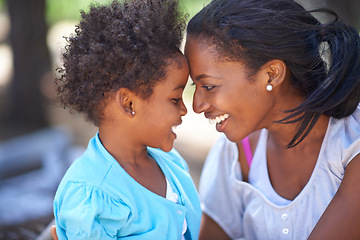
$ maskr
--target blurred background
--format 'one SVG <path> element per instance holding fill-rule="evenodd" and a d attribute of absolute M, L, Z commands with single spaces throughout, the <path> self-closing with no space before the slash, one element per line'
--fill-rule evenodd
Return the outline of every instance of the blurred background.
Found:
<path fill-rule="evenodd" d="M 52 201 L 58 184 L 66 170 L 74 159 L 83 153 L 88 141 L 97 131 L 93 125 L 84 121 L 83 116 L 63 109 L 53 102 L 55 91 L 54 81 L 56 68 L 61 66 L 61 54 L 66 43 L 64 38 L 73 32 L 80 18 L 80 9 L 87 11 L 90 2 L 107 3 L 111 0 L 0 0 L 0 239 L 40 239 L 39 236 L 53 218 L 52 209 Z M 188 84 L 185 90 L 184 97 L 189 113 L 184 117 L 182 125 L 177 128 L 177 138 L 175 146 L 189 164 L 191 174 L 197 187 L 203 164 L 209 149 L 219 135 L 203 116 L 193 113 L 191 105 L 194 88 Z M 298 0 L 305 8 L 310 9 L 326 6 L 338 12 L 342 19 L 359 28 L 360 20 L 360 0 Z M 181 0 L 181 6 L 191 17 L 203 7 L 210 0 Z M 325 21 L 327 16 L 318 16 Z"/>

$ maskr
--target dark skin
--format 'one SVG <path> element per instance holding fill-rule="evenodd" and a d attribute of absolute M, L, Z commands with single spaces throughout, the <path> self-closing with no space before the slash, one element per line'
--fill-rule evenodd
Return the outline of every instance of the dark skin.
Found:
<path fill-rule="evenodd" d="M 124 132 L 118 132 L 118 134 L 111 134 L 112 127 L 106 128 L 108 127 L 101 126 L 98 128 L 102 131 L 99 131 L 100 138 L 103 144 L 107 150 L 116 160 L 127 173 L 140 184 L 147 189 L 152 192 L 160 196 L 165 197 L 166 189 L 165 177 L 156 162 L 152 157 L 148 155 L 146 147 L 140 148 L 133 147 L 131 143 L 124 142 L 117 136 L 126 136 Z M 119 142 L 123 142 L 120 145 Z M 126 149 L 129 151 L 124 151 Z"/>
<path fill-rule="evenodd" d="M 124 88 L 120 88 L 116 93 L 107 100 L 104 109 L 104 118 L 99 125 L 99 136 L 103 145 L 112 156 L 131 177 L 146 189 L 162 197 L 166 197 L 166 182 L 164 174 L 153 157 L 148 154 L 147 147 L 159 148 L 166 152 L 171 151 L 176 135 L 172 128 L 182 123 L 181 118 L 188 112 L 182 99 L 183 91 L 187 82 L 189 73 L 188 64 L 186 58 L 179 51 L 174 58 L 169 60 L 166 77 L 155 86 L 153 93 L 149 99 L 143 99 L 128 89 Z M 57 239 L 55 225 L 51 230 L 52 236 Z"/>
<path fill-rule="evenodd" d="M 182 99 L 182 94 L 186 84 L 188 75 L 188 66 L 185 57 L 179 52 L 175 59 L 171 59 L 171 64 L 168 66 L 166 79 L 162 80 L 154 87 L 154 91 L 150 98 L 145 100 L 141 98 L 129 90 L 124 88 L 118 90 L 113 98 L 107 104 L 104 112 L 106 120 L 99 125 L 99 136 L 102 143 L 107 150 L 116 160 L 129 175 L 145 188 L 158 195 L 165 197 L 166 191 L 166 183 L 164 175 L 157 163 L 147 152 L 147 146 L 161 149 L 167 152 L 172 149 L 176 135 L 171 128 L 182 123 L 181 117 L 185 115 L 187 111 Z"/>
<path fill-rule="evenodd" d="M 58 238 L 56 232 L 56 228 L 54 224 L 51 228 L 51 234 L 54 240 L 58 240 Z"/>
<path fill-rule="evenodd" d="M 219 116 L 229 116 L 222 124 L 217 126 L 217 130 L 224 133 L 230 141 L 239 142 L 249 135 L 253 151 L 256 147 L 257 137 L 253 133 L 263 128 L 269 130 L 269 136 L 267 144 L 267 156 L 268 172 L 272 186 L 279 195 L 287 199 L 292 200 L 296 198 L 308 182 L 314 169 L 327 128 L 329 120 L 327 116 L 322 115 L 309 134 L 301 143 L 291 149 L 285 148 L 296 132 L 297 124 L 278 124 L 274 122 L 285 117 L 284 110 L 291 109 L 295 107 L 303 101 L 303 96 L 291 87 L 289 80 L 290 74 L 284 62 L 280 60 L 272 60 L 265 64 L 251 79 L 247 76 L 246 66 L 240 62 L 222 61 L 215 48 L 198 39 L 187 38 L 185 51 L 190 67 L 190 75 L 196 86 L 193 105 L 194 111 L 198 113 L 204 113 L 205 117 L 213 119 Z M 360 239 L 360 184 L 360 157 L 356 156 L 346 168 L 344 178 L 337 192 L 312 232 L 308 239 Z M 213 240 L 230 239 L 215 221 L 205 214 L 202 220 L 199 239 Z M 246 166 L 246 162 L 241 145 L 238 144 L 240 166 Z M 249 168 L 243 167 L 243 175 L 247 181 Z M 266 85 L 270 82 L 273 87 L 271 92 L 266 92 Z"/>
<path fill-rule="evenodd" d="M 268 142 L 267 155 L 267 160 L 269 175 L 272 185 L 276 192 L 285 199 L 294 200 L 296 196 L 298 196 L 309 180 L 315 166 L 325 132 L 327 127 L 328 119 L 324 116 L 318 123 L 316 128 L 311 131 L 311 135 L 308 137 L 296 147 L 288 149 L 283 146 L 285 145 L 279 145 L 279 141 L 274 134 L 270 134 Z"/>

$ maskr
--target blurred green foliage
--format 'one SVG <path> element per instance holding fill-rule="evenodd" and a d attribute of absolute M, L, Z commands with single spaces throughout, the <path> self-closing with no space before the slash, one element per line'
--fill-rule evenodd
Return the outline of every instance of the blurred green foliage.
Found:
<path fill-rule="evenodd" d="M 189 19 L 192 17 L 203 8 L 206 4 L 210 2 L 210 0 L 180 0 L 181 5 L 185 12 L 189 14 Z"/>
<path fill-rule="evenodd" d="M 91 3 L 95 3 L 104 4 L 111 2 L 111 0 L 96 0 L 92 1 L 86 0 L 46 0 L 46 15 L 48 24 L 51 25 L 57 22 L 65 20 L 73 20 L 77 21 L 80 20 L 80 10 L 88 11 L 86 10 L 88 10 Z"/>
<path fill-rule="evenodd" d="M 57 22 L 64 20 L 71 20 L 80 21 L 80 10 L 84 10 L 86 12 L 89 8 L 90 4 L 93 3 L 106 4 L 111 2 L 113 0 L 95 0 L 91 1 L 87 0 L 47 0 L 46 11 L 47 21 L 49 25 L 51 25 Z M 188 13 L 190 17 L 194 16 L 206 3 L 211 0 L 180 0 L 180 5 L 184 12 Z M 1 3 L 5 0 L 0 0 L 0 5 Z"/>
<path fill-rule="evenodd" d="M 113 0 L 46 0 L 46 16 L 47 22 L 50 26 L 60 21 L 66 20 L 70 20 L 79 21 L 80 19 L 80 10 L 87 11 L 91 3 L 105 4 L 109 3 Z M 211 0 L 180 0 L 180 5 L 184 12 L 189 13 L 189 20 L 193 16 Z M 0 0 L 0 11 L 4 11 L 5 5 L 6 0 Z"/>

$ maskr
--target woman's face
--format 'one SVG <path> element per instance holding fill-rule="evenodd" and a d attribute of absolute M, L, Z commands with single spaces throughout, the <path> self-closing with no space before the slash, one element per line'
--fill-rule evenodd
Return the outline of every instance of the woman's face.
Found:
<path fill-rule="evenodd" d="M 185 47 L 185 54 L 188 60 L 190 67 L 190 75 L 196 87 L 193 102 L 193 108 L 196 113 L 204 113 L 205 117 L 215 122 L 217 131 L 224 132 L 229 140 L 236 142 L 241 140 L 252 132 L 268 126 L 273 121 L 272 110 L 274 106 L 274 100 L 270 93 L 265 89 L 269 79 L 269 75 L 266 69 L 260 69 L 250 80 L 244 65 L 240 62 L 223 61 L 216 54 L 215 48 L 198 39 L 188 38 Z"/>

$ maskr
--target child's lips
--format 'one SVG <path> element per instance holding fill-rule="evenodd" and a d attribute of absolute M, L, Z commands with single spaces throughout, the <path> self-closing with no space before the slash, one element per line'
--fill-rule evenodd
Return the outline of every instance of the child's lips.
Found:
<path fill-rule="evenodd" d="M 181 119 L 175 123 L 172 127 L 176 129 L 177 127 L 178 126 L 182 124 L 182 120 Z"/>
<path fill-rule="evenodd" d="M 177 128 L 180 124 L 181 126 L 182 120 L 179 121 L 174 125 L 171 127 L 171 131 L 175 134 L 174 132 Z"/>

